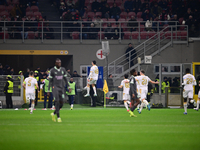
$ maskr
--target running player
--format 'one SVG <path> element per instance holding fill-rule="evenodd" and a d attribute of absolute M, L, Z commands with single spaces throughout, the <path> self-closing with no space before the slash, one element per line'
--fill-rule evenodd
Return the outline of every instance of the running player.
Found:
<path fill-rule="evenodd" d="M 184 85 L 183 93 L 184 103 L 184 113 L 186 116 L 187 112 L 187 98 L 189 98 L 189 101 L 193 99 L 193 86 L 196 85 L 196 81 L 194 76 L 191 74 L 190 73 L 190 69 L 188 68 L 186 68 L 186 75 L 183 76 L 183 81 L 182 85 Z"/>
<path fill-rule="evenodd" d="M 139 83 L 140 87 L 141 104 L 141 106 L 139 112 L 140 114 L 142 110 L 145 105 L 147 105 L 148 109 L 149 111 L 150 109 L 150 104 L 147 102 L 146 97 L 146 96 L 148 92 L 148 82 L 151 82 L 153 84 L 159 84 L 159 82 L 155 82 L 151 80 L 148 76 L 145 76 L 145 71 L 143 70 L 140 71 L 140 76 L 138 76 L 135 78 L 138 83 Z"/>
<path fill-rule="evenodd" d="M 32 114 L 34 109 L 35 103 L 35 87 L 36 85 L 38 91 L 39 89 L 37 82 L 37 81 L 34 77 L 34 72 L 32 71 L 30 71 L 28 79 L 27 77 L 23 83 L 23 86 L 26 90 L 26 100 L 31 102 L 31 109 L 30 114 Z"/>
<path fill-rule="evenodd" d="M 128 106 L 129 103 L 130 105 L 130 97 L 129 92 L 130 86 L 128 78 L 128 74 L 125 74 L 124 76 L 124 80 L 121 81 L 121 85 L 117 87 L 122 88 L 123 88 L 123 97 L 124 105 L 127 110 L 128 111 L 129 111 Z"/>
<path fill-rule="evenodd" d="M 58 122 L 62 122 L 61 117 L 60 119 L 60 114 L 59 112 L 63 105 L 63 101 L 65 94 L 65 84 L 68 88 L 70 93 L 71 91 L 71 89 L 69 85 L 67 80 L 67 76 L 65 68 L 61 67 L 61 60 L 58 58 L 57 58 L 55 63 L 55 67 L 50 70 L 49 83 L 48 90 L 49 92 L 50 91 L 50 87 L 53 87 L 52 90 L 53 95 L 55 103 L 55 108 L 56 108 L 54 112 L 52 114 L 51 112 L 52 119 L 55 123 L 56 122 L 56 118 L 55 113 L 57 116 L 57 120 Z M 50 93 L 48 92 L 48 96 L 50 96 Z"/>
<path fill-rule="evenodd" d="M 134 68 L 133 71 L 132 69 L 130 73 L 131 75 L 131 76 L 129 80 L 130 82 L 130 88 L 129 92 L 131 99 L 131 106 L 130 104 L 131 111 L 129 111 L 130 117 L 138 117 L 134 115 L 133 112 L 139 103 L 140 102 L 139 99 L 140 98 L 137 93 L 137 84 L 134 76 L 138 75 L 137 74 L 136 70 Z"/>
<path fill-rule="evenodd" d="M 90 70 L 90 73 L 87 80 L 88 80 L 87 86 L 86 90 L 87 88 L 87 94 L 83 96 L 85 97 L 90 96 L 89 92 L 90 94 L 90 86 L 91 84 L 94 92 L 94 96 L 97 96 L 96 87 L 95 86 L 98 79 L 99 71 L 97 66 L 96 65 L 96 61 L 95 60 L 91 62 L 92 64 L 92 66 Z"/>

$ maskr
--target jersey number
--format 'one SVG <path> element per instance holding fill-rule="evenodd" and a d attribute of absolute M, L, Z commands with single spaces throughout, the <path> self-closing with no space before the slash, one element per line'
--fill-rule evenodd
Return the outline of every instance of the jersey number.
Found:
<path fill-rule="evenodd" d="M 125 83 L 125 87 L 127 88 L 131 87 L 129 85 L 129 83 Z"/>
<path fill-rule="evenodd" d="M 193 80 L 193 78 L 187 78 L 186 80 L 186 84 L 192 84 Z"/>
<path fill-rule="evenodd" d="M 31 80 L 28 80 L 28 86 L 31 86 Z"/>
<path fill-rule="evenodd" d="M 142 81 L 142 85 L 146 85 L 147 83 L 147 79 L 143 78 Z"/>

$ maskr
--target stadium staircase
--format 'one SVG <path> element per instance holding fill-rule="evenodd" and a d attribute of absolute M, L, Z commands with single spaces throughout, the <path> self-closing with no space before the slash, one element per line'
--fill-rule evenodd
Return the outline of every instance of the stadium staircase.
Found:
<path fill-rule="evenodd" d="M 179 28 L 183 30 L 177 30 L 177 26 L 168 26 L 159 32 L 150 34 L 149 35 L 149 39 L 140 44 L 128 53 L 125 54 L 116 59 L 108 64 L 108 70 L 106 65 L 104 68 L 104 77 L 105 77 L 109 74 L 113 74 L 113 79 L 115 82 L 119 79 L 125 74 L 130 72 L 130 70 L 134 69 L 139 67 L 138 61 L 138 57 L 142 58 L 141 59 L 141 63 L 144 63 L 145 56 L 152 56 L 152 60 L 154 56 L 158 55 L 169 46 L 173 46 L 173 44 L 178 44 L 183 43 L 188 45 L 188 30 L 187 26 L 183 27 L 184 26 L 178 27 Z M 136 50 L 137 57 L 131 60 L 131 58 L 134 49 Z M 129 55 L 129 59 L 130 61 L 127 61 L 126 55 Z M 131 66 L 131 65 L 131 61 L 133 61 L 135 65 Z"/>

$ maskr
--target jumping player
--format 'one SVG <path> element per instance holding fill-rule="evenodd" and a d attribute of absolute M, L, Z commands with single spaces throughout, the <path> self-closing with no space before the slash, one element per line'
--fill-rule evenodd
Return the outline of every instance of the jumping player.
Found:
<path fill-rule="evenodd" d="M 92 64 L 92 66 L 90 70 L 90 75 L 89 73 L 87 86 L 86 90 L 87 88 L 87 94 L 83 96 L 86 97 L 91 95 L 89 94 L 90 92 L 90 86 L 91 84 L 94 92 L 94 96 L 97 96 L 96 87 L 95 86 L 98 79 L 98 77 L 99 71 L 97 66 L 96 65 L 96 61 L 95 60 L 91 62 Z"/>
<path fill-rule="evenodd" d="M 140 102 L 139 99 L 140 98 L 137 93 L 137 84 L 134 76 L 138 75 L 137 74 L 136 70 L 134 68 L 133 71 L 132 69 L 130 73 L 131 75 L 131 76 L 129 80 L 130 82 L 130 88 L 129 92 L 131 99 L 131 104 L 130 106 L 131 110 L 129 111 L 130 117 L 138 117 L 134 115 L 133 112 L 139 103 Z"/>
<path fill-rule="evenodd" d="M 52 90 L 53 95 L 55 103 L 55 108 L 56 108 L 54 112 L 52 114 L 51 112 L 52 119 L 55 123 L 56 122 L 56 118 L 55 113 L 57 116 L 57 120 L 58 122 L 62 122 L 59 111 L 62 107 L 63 105 L 63 101 L 65 94 L 65 84 L 68 88 L 70 93 L 71 91 L 71 89 L 69 85 L 67 80 L 67 76 L 65 68 L 61 67 L 61 60 L 58 58 L 57 58 L 55 63 L 55 67 L 50 70 L 49 83 L 48 90 L 49 92 L 50 91 L 50 87 L 53 87 Z M 48 91 L 48 95 L 50 95 L 50 94 Z"/>
<path fill-rule="evenodd" d="M 27 77 L 23 83 L 23 86 L 26 90 L 26 100 L 29 100 L 31 103 L 31 109 L 30 114 L 32 114 L 34 109 L 35 103 L 35 87 L 36 85 L 38 91 L 39 89 L 37 82 L 37 81 L 34 77 L 34 72 L 32 71 L 30 71 L 28 79 Z"/>
<path fill-rule="evenodd" d="M 186 75 L 183 76 L 183 81 L 182 85 L 184 85 L 183 95 L 184 101 L 184 113 L 186 116 L 187 112 L 187 98 L 189 98 L 189 101 L 193 99 L 193 86 L 196 85 L 196 81 L 194 76 L 191 74 L 190 73 L 190 69 L 188 68 L 186 68 Z"/>
<path fill-rule="evenodd" d="M 153 84 L 159 84 L 159 82 L 155 82 L 151 80 L 148 76 L 145 76 L 145 71 L 143 70 L 140 71 L 140 76 L 138 76 L 135 78 L 138 83 L 139 83 L 140 87 L 141 104 L 141 106 L 139 112 L 140 114 L 142 110 L 145 105 L 147 105 L 148 109 L 149 111 L 150 109 L 150 104 L 147 102 L 146 97 L 146 96 L 148 92 L 148 83 L 151 82 Z"/>
<path fill-rule="evenodd" d="M 124 80 L 121 81 L 121 85 L 117 87 L 122 88 L 123 88 L 123 97 L 124 105 L 127 110 L 128 111 L 129 111 L 128 106 L 129 103 L 130 105 L 130 97 L 129 92 L 130 86 L 128 78 L 128 74 L 125 74 L 124 76 Z"/>

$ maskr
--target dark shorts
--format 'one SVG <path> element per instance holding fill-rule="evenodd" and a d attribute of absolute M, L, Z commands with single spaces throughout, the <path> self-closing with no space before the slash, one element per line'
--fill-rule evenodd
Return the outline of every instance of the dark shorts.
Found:
<path fill-rule="evenodd" d="M 65 94 L 63 90 L 61 89 L 53 88 L 52 92 L 53 94 L 54 101 L 63 101 L 65 97 Z"/>

